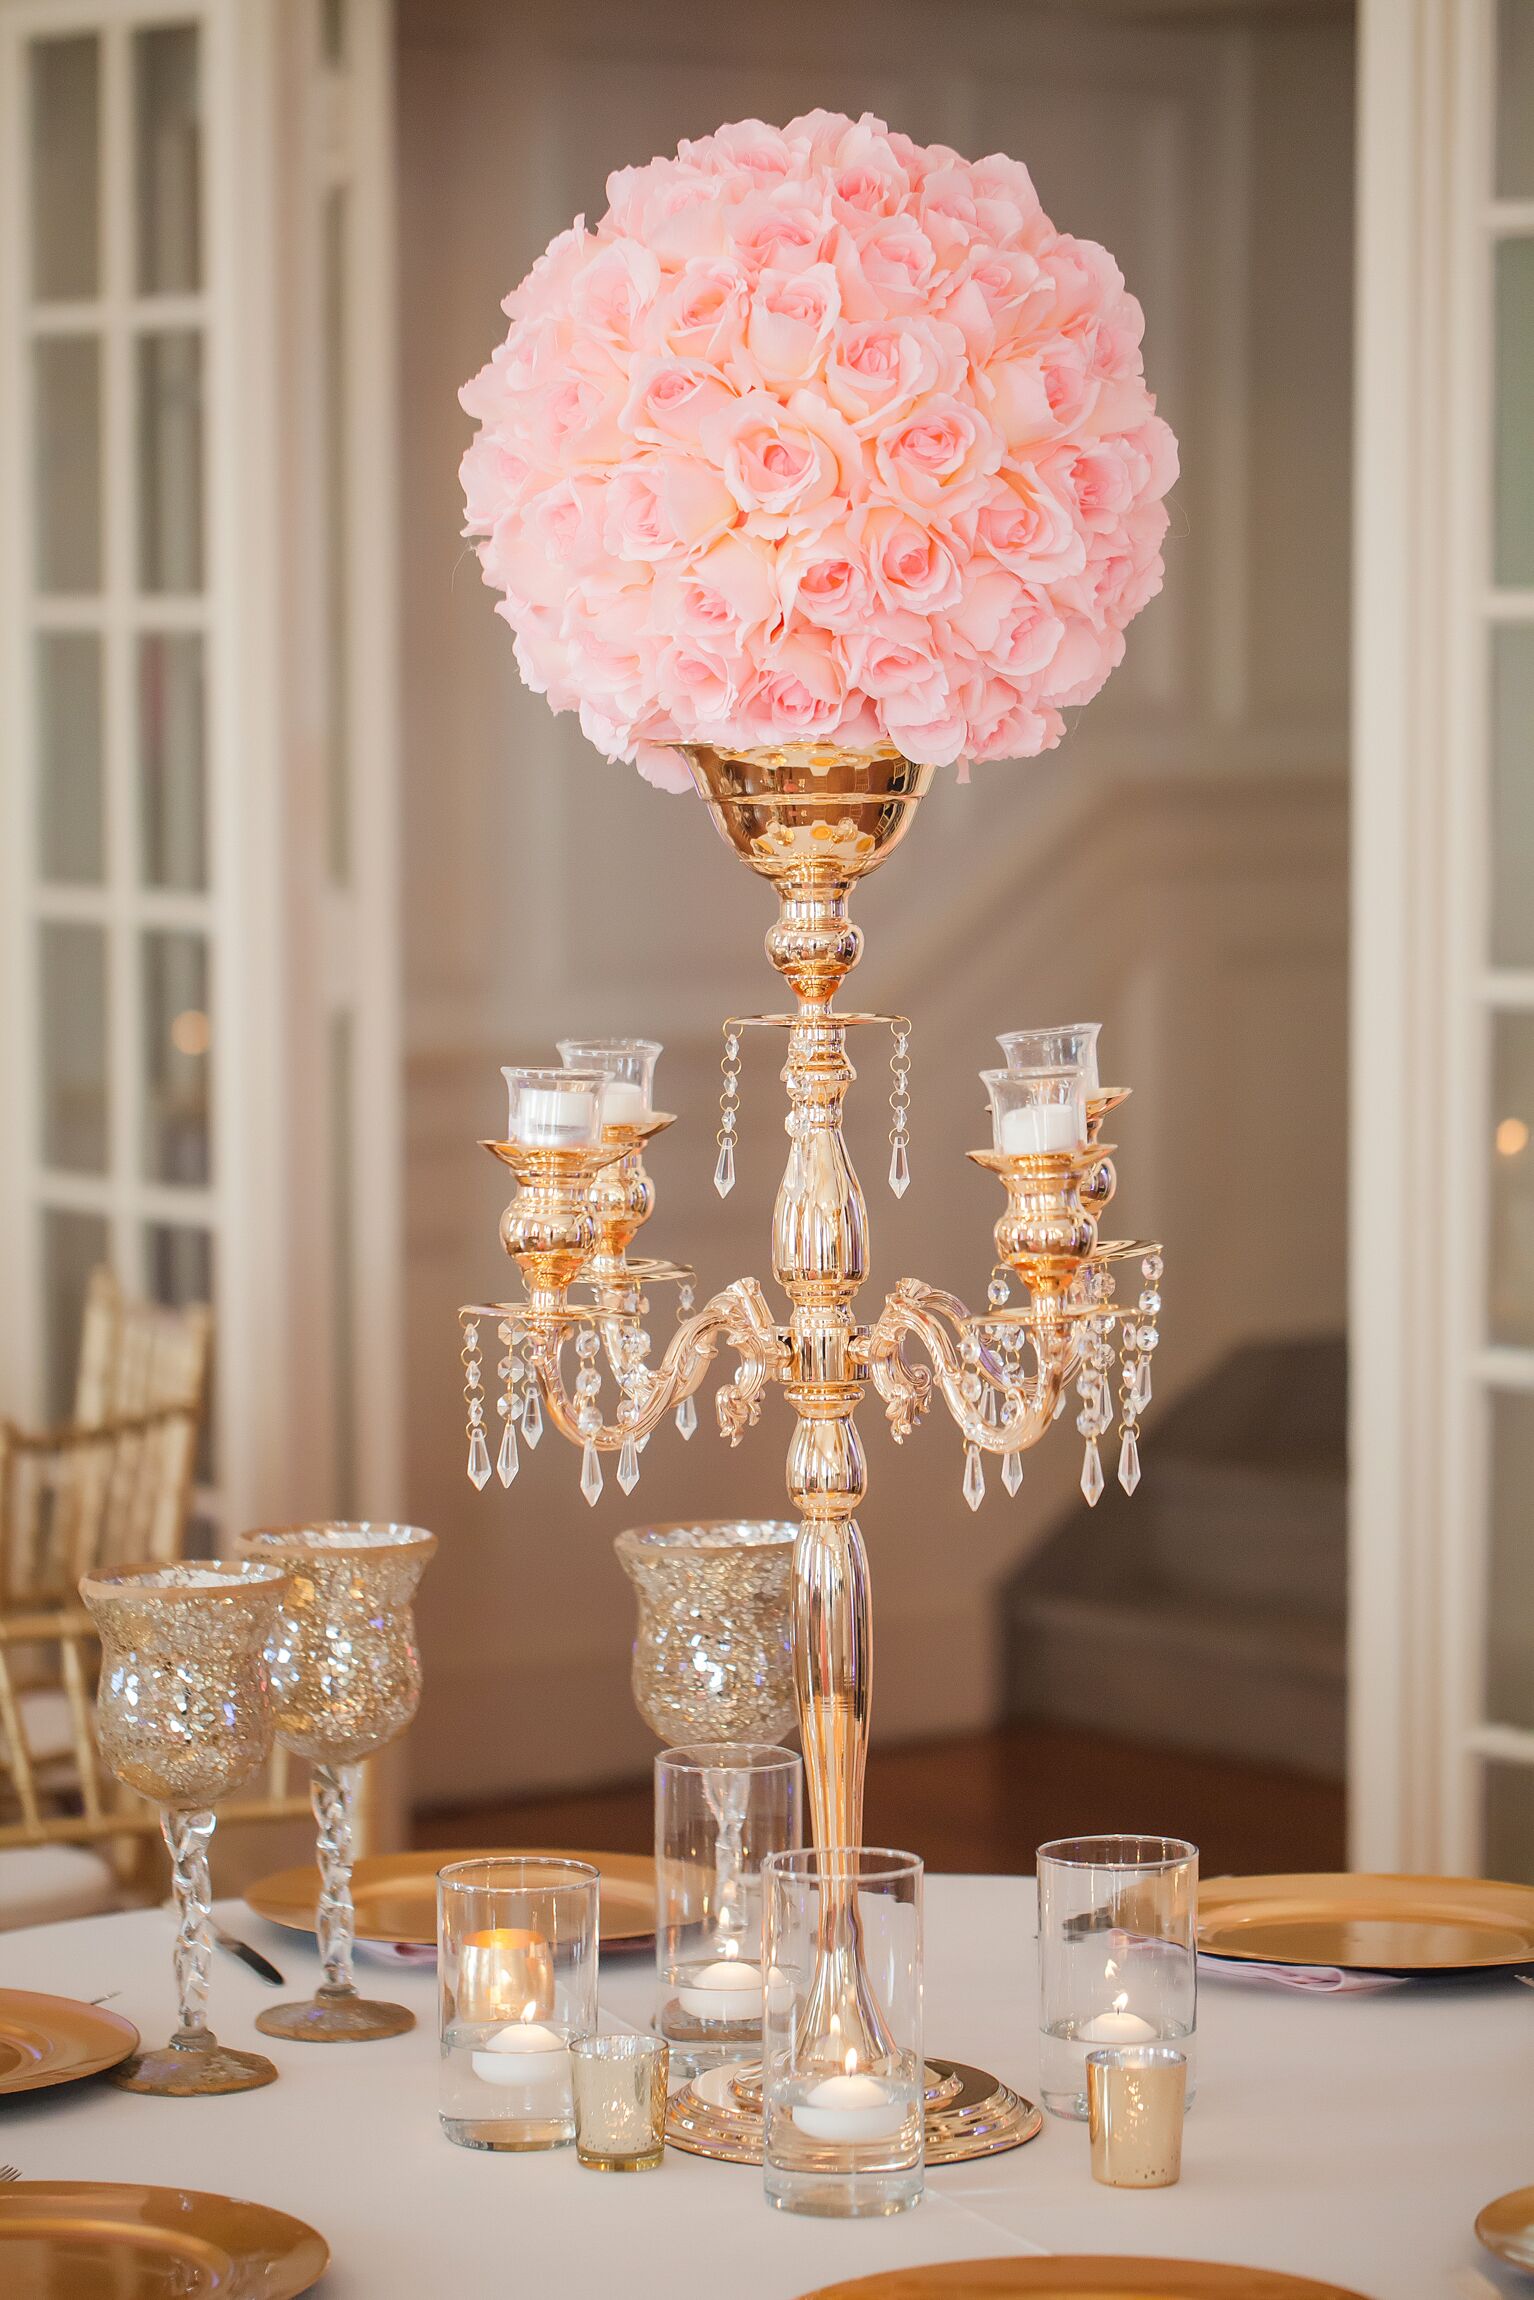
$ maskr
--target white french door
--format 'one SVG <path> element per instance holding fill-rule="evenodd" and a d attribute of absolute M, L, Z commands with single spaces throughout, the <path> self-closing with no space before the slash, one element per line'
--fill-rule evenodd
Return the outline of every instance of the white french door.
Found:
<path fill-rule="evenodd" d="M 7 1083 L 0 1155 L 0 1411 L 31 1418 L 68 1412 L 81 1290 L 91 1265 L 109 1259 L 130 1290 L 214 1303 L 216 1400 L 204 1459 L 205 1511 L 224 1526 L 275 1513 L 397 1508 L 398 1131 L 391 473 L 389 14 L 381 0 L 0 0 L 0 500 L 8 506 L 0 543 L 1 1072 Z"/>
<path fill-rule="evenodd" d="M 1534 1881 L 1534 0 L 1366 0 L 1362 12 L 1356 541 L 1354 893 L 1352 1775 L 1354 1857 L 1359 1866 L 1473 1870 Z"/>

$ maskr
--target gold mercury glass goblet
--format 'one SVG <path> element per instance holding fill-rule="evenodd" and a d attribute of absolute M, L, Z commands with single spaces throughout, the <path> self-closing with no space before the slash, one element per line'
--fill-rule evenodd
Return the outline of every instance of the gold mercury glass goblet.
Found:
<path fill-rule="evenodd" d="M 415 2026 L 415 2015 L 402 2005 L 360 1997 L 353 1980 L 352 1812 L 359 1765 L 399 1735 L 415 1715 L 422 1683 L 410 1603 L 436 1544 L 435 1535 L 398 1523 L 332 1523 L 247 1532 L 238 1543 L 246 1557 L 279 1566 L 287 1578 L 267 1650 L 278 1738 L 284 1746 L 310 1761 L 320 1878 L 316 1930 L 324 1978 L 311 2001 L 274 2007 L 257 2018 L 262 2033 L 297 2041 L 362 2041 L 400 2034 Z"/>
<path fill-rule="evenodd" d="M 264 2086 L 278 2074 L 270 2059 L 219 2044 L 205 2018 L 211 1960 L 209 1849 L 217 1802 L 254 1774 L 272 1749 L 273 1715 L 263 1650 L 286 1582 L 282 1570 L 273 1564 L 200 1562 L 87 1574 L 79 1592 L 100 1634 L 103 1656 L 98 1691 L 98 1734 L 102 1756 L 120 1781 L 160 1805 L 178 1920 L 174 1957 L 180 2024 L 165 2048 L 137 2053 L 110 2073 L 110 2081 L 130 2091 L 175 2096 L 231 2093 Z"/>

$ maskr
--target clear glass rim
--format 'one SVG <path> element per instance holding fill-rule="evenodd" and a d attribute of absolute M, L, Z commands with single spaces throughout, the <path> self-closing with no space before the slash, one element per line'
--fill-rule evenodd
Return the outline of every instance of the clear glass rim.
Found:
<path fill-rule="evenodd" d="M 1087 2066 L 1110 2070 L 1139 2070 L 1176 2065 L 1186 2067 L 1188 2055 L 1182 2050 L 1166 2043 L 1155 2042 L 1104 2047 L 1090 2051 L 1085 2057 Z"/>
<path fill-rule="evenodd" d="M 685 1551 L 693 1555 L 734 1552 L 741 1549 L 790 1546 L 798 1540 L 798 1521 L 725 1518 L 670 1521 L 621 1530 L 614 1538 L 614 1547 L 620 1557 L 640 1557 L 654 1552 Z"/>
<path fill-rule="evenodd" d="M 169 1600 L 202 1600 L 224 1589 L 231 1590 L 285 1586 L 291 1577 L 278 1565 L 264 1561 L 244 1558 L 236 1560 L 186 1559 L 166 1564 L 144 1564 L 89 1572 L 80 1579 L 79 1593 L 108 1599 L 146 1593 Z M 206 1579 L 193 1582 L 175 1580 L 174 1576 L 187 1571 L 214 1577 L 213 1586 Z"/>
<path fill-rule="evenodd" d="M 252 1528 L 236 1537 L 241 1545 L 249 1550 L 263 1549 L 282 1554 L 339 1556 L 409 1550 L 428 1545 L 435 1549 L 437 1536 L 424 1528 L 402 1522 L 329 1520 Z"/>
<path fill-rule="evenodd" d="M 1198 1859 L 1199 1847 L 1188 1841 L 1157 1835 L 1128 1833 L 1112 1835 L 1073 1837 L 1049 1841 L 1036 1847 L 1036 1864 L 1066 1868 L 1127 1870 L 1143 1872 L 1176 1868 Z"/>
<path fill-rule="evenodd" d="M 885 1847 L 809 1847 L 780 1851 L 765 1855 L 761 1866 L 764 1880 L 770 1873 L 775 1880 L 813 1885 L 824 1883 L 884 1883 L 906 1878 L 920 1878 L 924 1871 L 923 1858 L 905 1850 Z"/>
<path fill-rule="evenodd" d="M 664 1050 L 663 1043 L 636 1037 L 615 1036 L 599 1038 L 569 1037 L 555 1041 L 556 1047 L 563 1057 L 568 1047 L 574 1055 L 593 1054 L 602 1048 L 617 1053 L 630 1053 L 658 1057 Z M 568 1067 L 557 1075 L 565 1076 L 578 1075 L 585 1065 L 578 1065 L 574 1072 Z"/>
<path fill-rule="evenodd" d="M 502 1066 L 502 1075 L 510 1085 L 554 1088 L 564 1090 L 574 1086 L 602 1087 L 608 1082 L 610 1073 L 591 1069 L 560 1066 L 528 1066 L 507 1064 Z"/>
<path fill-rule="evenodd" d="M 487 1856 L 449 1864 L 436 1873 L 439 1890 L 506 1892 L 585 1892 L 600 1884 L 600 1871 L 591 1864 L 561 1856 L 511 1855 Z M 545 1872 L 539 1882 L 526 1875 L 499 1877 L 490 1873 L 510 1870 Z"/>
<path fill-rule="evenodd" d="M 796 1775 L 803 1769 L 799 1753 L 781 1744 L 714 1742 L 701 1742 L 675 1746 L 661 1751 L 654 1760 L 657 1771 L 663 1767 L 673 1773 L 693 1775 L 722 1771 L 770 1774 L 790 1772 Z"/>
<path fill-rule="evenodd" d="M 1066 1023 L 1027 1027 L 997 1035 L 995 1042 L 1004 1049 L 1010 1044 L 1029 1038 L 1080 1036 L 1090 1033 L 1101 1033 L 1102 1022 L 1068 1022 Z"/>

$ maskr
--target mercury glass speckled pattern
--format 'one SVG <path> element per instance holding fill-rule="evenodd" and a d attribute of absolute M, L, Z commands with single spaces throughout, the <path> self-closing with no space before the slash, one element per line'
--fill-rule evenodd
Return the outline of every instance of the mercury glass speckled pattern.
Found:
<path fill-rule="evenodd" d="M 274 1720 L 262 1650 L 285 1579 L 279 1567 L 195 1562 L 134 1573 L 90 1575 L 81 1582 L 81 1595 L 102 1639 L 103 1657 L 98 1696 L 98 1731 L 102 1755 L 117 1777 L 140 1794 L 176 1811 L 211 1807 L 252 1776 L 271 1749 Z"/>
<path fill-rule="evenodd" d="M 786 1729 L 792 1717 L 791 1591 L 796 1525 L 779 1521 L 724 1520 L 634 1528 L 617 1535 L 614 1548 L 639 1597 L 639 1626 L 633 1649 L 632 1686 L 636 1706 L 646 1723 L 667 1744 L 689 1741 L 775 1742 Z"/>
<path fill-rule="evenodd" d="M 386 1745 L 409 1724 L 418 1705 L 421 1677 L 411 1606 L 423 1569 L 437 1546 L 433 1534 L 410 1525 L 357 1523 L 259 1530 L 240 1536 L 244 1555 L 279 1565 L 289 1578 L 267 1654 L 279 1739 L 297 1755 L 334 1765 L 352 1765 Z"/>

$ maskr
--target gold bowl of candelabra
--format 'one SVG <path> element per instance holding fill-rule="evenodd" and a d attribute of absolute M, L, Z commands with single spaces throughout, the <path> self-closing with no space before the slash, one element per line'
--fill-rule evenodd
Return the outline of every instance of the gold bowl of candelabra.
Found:
<path fill-rule="evenodd" d="M 1148 1396 L 1161 1264 L 1158 1247 L 1098 1237 L 1116 1179 L 1101 1123 L 1124 1093 L 1098 1084 L 1095 1024 L 1008 1034 L 1006 1073 L 989 1073 L 993 1142 L 971 1154 L 1001 1179 L 1007 1202 L 996 1228 L 997 1262 L 982 1312 L 916 1279 L 900 1280 L 870 1324 L 857 1315 L 868 1262 L 868 1207 L 842 1131 L 852 1030 L 881 1022 L 894 1030 L 890 1184 L 898 1196 L 906 1186 L 908 1022 L 835 1006 L 864 938 L 847 914 L 850 890 L 904 841 L 934 772 L 892 749 L 796 743 L 749 751 L 689 747 L 691 772 L 721 837 L 778 895 L 766 953 L 793 997 L 786 1012 L 727 1020 L 716 1188 L 733 1188 L 742 1034 L 751 1025 L 784 1032 L 789 1152 L 771 1223 L 772 1274 L 787 1306 L 778 1311 L 757 1279 L 740 1278 L 697 1308 L 683 1283 L 678 1328 L 657 1362 L 644 1327 L 648 1287 L 678 1266 L 636 1262 L 628 1249 L 654 1207 L 654 1189 L 620 1161 L 638 1158 L 648 1098 L 619 1092 L 606 1126 L 590 1077 L 634 1085 L 619 1049 L 654 1042 L 570 1041 L 563 1047 L 585 1107 L 555 1107 L 548 1074 L 514 1073 L 507 1141 L 491 1146 L 523 1184 L 501 1233 L 524 1278 L 523 1299 L 462 1310 L 470 1477 L 488 1481 L 484 1326 L 498 1335 L 502 1479 L 515 1475 L 517 1433 L 534 1444 L 547 1416 L 581 1449 L 581 1490 L 593 1504 L 602 1492 L 601 1457 L 616 1451 L 625 1492 L 638 1480 L 642 1447 L 668 1412 L 687 1436 L 697 1420 L 692 1398 L 720 1349 L 737 1362 L 714 1399 L 721 1434 L 735 1443 L 777 1387 L 793 1415 L 786 1484 L 799 1518 L 793 1589 L 794 1681 L 814 1845 L 823 1849 L 860 1844 L 871 1683 L 869 1564 L 858 1520 L 867 1471 L 855 1413 L 872 1384 L 898 1442 L 910 1436 L 939 1397 L 964 1441 L 963 1497 L 973 1509 L 984 1499 L 984 1458 L 999 1458 L 1007 1491 L 1016 1492 L 1023 1454 L 1042 1439 L 1076 1388 L 1087 1500 L 1103 1491 L 1099 1443 L 1119 1418 L 1121 1483 L 1138 1482 L 1137 1421 Z M 983 2073 L 934 2061 L 927 2086 L 928 2162 L 995 2152 L 1032 2136 L 1037 2112 Z M 673 2101 L 669 2135 L 678 2145 L 743 2161 L 760 2154 L 760 2082 L 745 2070 L 713 2072 Z M 823 1947 L 829 1965 L 867 1994 L 856 1912 L 832 1903 Z M 1114 1302 L 1115 1271 L 1137 1255 L 1144 1266 L 1137 1309 Z M 1117 1407 L 1111 1377 L 1116 1355 L 1123 1363 Z"/>

